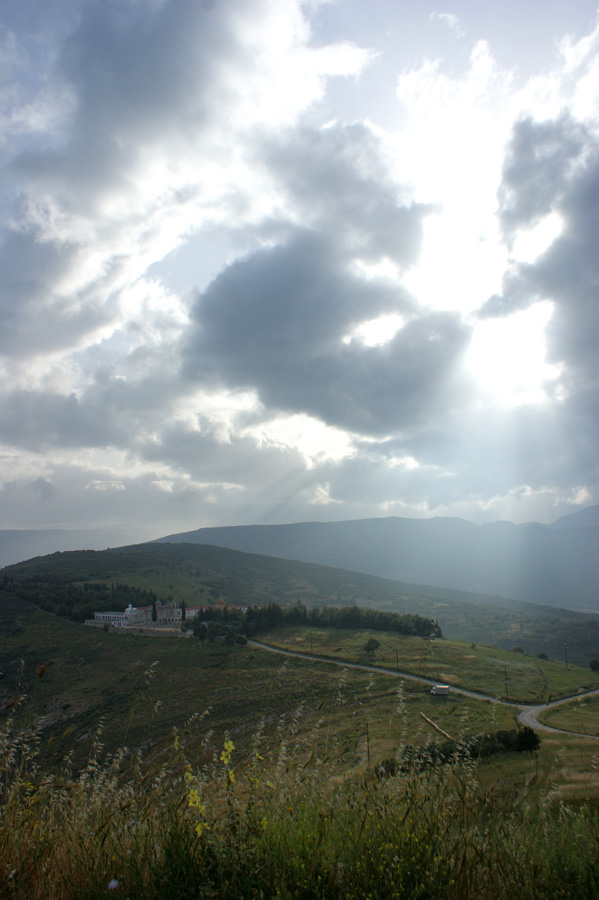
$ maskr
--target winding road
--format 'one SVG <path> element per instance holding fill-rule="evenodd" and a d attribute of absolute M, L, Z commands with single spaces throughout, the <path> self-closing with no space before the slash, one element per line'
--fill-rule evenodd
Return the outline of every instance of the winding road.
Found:
<path fill-rule="evenodd" d="M 599 740 L 599 735 L 595 735 L 555 728 L 539 722 L 537 717 L 543 711 L 563 704 L 574 699 L 581 699 L 593 696 L 599 695 L 599 689 L 563 698 L 540 705 L 529 705 L 514 703 L 464 689 L 451 686 L 451 692 L 475 699 L 519 709 L 518 721 L 522 724 L 543 732 L 550 732 L 588 738 L 594 740 Z M 425 684 L 433 685 L 439 682 L 409 673 L 386 668 L 337 660 L 298 651 L 286 650 L 260 642 L 248 639 L 247 645 L 259 649 L 279 654 L 284 656 L 322 662 L 342 667 L 383 674 Z"/>

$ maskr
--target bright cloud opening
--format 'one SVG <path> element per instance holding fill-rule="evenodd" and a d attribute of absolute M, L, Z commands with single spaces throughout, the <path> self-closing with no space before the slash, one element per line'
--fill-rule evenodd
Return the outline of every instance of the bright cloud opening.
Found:
<path fill-rule="evenodd" d="M 532 263 L 549 247 L 560 234 L 563 228 L 563 220 L 558 214 L 552 213 L 544 218 L 532 228 L 520 231 L 517 235 L 512 248 L 512 257 L 518 261 Z"/>
<path fill-rule="evenodd" d="M 511 406 L 542 402 L 546 397 L 544 382 L 555 379 L 559 374 L 559 367 L 546 363 L 545 328 L 552 316 L 553 304 L 547 300 L 503 319 L 487 319 L 479 321 L 475 327 L 468 357 L 468 365 L 481 393 L 490 401 Z"/>
<path fill-rule="evenodd" d="M 485 229 L 481 227 L 481 219 L 472 216 L 466 207 L 458 205 L 443 211 L 444 215 L 432 216 L 423 225 L 423 246 L 418 265 L 407 274 L 404 281 L 406 286 L 422 304 L 438 310 L 458 310 L 465 314 L 479 307 L 483 298 L 499 292 L 506 259 L 505 251 L 495 238 L 496 225 L 488 211 Z"/>
<path fill-rule="evenodd" d="M 405 321 L 404 317 L 399 314 L 389 314 L 377 318 L 360 323 L 349 335 L 344 336 L 342 340 L 345 345 L 349 344 L 354 340 L 358 340 L 364 345 L 370 347 L 382 346 L 390 341 L 404 325 Z"/>
<path fill-rule="evenodd" d="M 337 462 L 353 454 L 352 438 L 344 431 L 331 427 L 313 418 L 303 415 L 282 417 L 263 423 L 257 427 L 247 429 L 246 433 L 251 435 L 262 445 L 279 445 L 289 448 L 296 448 L 304 457 L 309 469 L 318 463 L 329 460 Z"/>

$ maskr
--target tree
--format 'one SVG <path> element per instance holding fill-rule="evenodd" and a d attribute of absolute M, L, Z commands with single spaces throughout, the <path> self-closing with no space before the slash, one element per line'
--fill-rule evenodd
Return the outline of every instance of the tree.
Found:
<path fill-rule="evenodd" d="M 368 654 L 372 654 L 379 648 L 380 644 L 377 640 L 373 638 L 369 638 L 369 640 L 364 644 L 364 649 Z"/>
<path fill-rule="evenodd" d="M 538 749 L 540 745 L 540 739 L 534 730 L 530 726 L 525 726 L 518 730 L 515 747 L 516 751 L 529 751 L 531 752 Z"/>
<path fill-rule="evenodd" d="M 593 672 L 595 672 L 599 671 L 599 659 L 595 658 L 591 660 L 590 659 L 589 666 Z"/>

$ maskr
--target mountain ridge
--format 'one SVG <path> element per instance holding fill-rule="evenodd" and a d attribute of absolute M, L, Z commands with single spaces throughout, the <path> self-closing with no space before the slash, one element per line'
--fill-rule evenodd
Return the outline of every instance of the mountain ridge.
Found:
<path fill-rule="evenodd" d="M 476 524 L 463 519 L 448 517 L 417 519 L 395 517 L 349 520 L 338 522 L 309 522 L 278 525 L 251 525 L 205 528 L 164 536 L 153 543 L 204 543 L 248 552 L 353 570 L 388 579 L 455 589 L 584 611 L 599 611 L 599 528 L 595 523 L 599 516 L 599 505 L 567 516 L 548 526 L 537 523 L 518 525 L 508 522 Z"/>

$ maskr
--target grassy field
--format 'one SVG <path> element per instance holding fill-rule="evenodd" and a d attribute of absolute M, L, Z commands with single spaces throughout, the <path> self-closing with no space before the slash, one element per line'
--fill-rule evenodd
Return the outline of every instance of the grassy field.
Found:
<path fill-rule="evenodd" d="M 400 777 L 382 778 L 376 768 L 386 760 L 399 760 L 409 747 L 425 749 L 446 739 L 516 728 L 514 708 L 453 694 L 448 699 L 431 698 L 429 685 L 385 673 L 355 670 L 311 659 L 287 658 L 251 647 L 181 638 L 106 632 L 71 623 L 6 593 L 0 595 L 0 896 L 21 900 L 127 897 L 131 900 L 282 898 L 296 900 L 324 897 L 336 900 L 470 900 L 587 900 L 597 895 L 599 876 L 599 742 L 586 738 L 542 733 L 538 752 L 508 752 L 472 759 L 458 756 L 448 766 L 413 766 Z M 409 670 L 416 675 L 501 695 L 507 685 L 535 699 L 596 685 L 590 671 L 483 646 L 443 640 L 429 641 L 381 633 L 290 629 L 263 635 L 268 642 L 310 653 Z M 557 720 L 571 715 L 574 728 L 599 718 L 599 705 L 585 701 L 546 712 Z M 373 635 L 381 643 L 371 659 L 363 645 Z"/>
<path fill-rule="evenodd" d="M 120 896 L 135 900 L 255 900 L 261 898 L 349 900 L 556 900 L 588 900 L 595 897 L 599 874 L 599 832 L 596 815 L 587 807 L 562 804 L 550 789 L 538 794 L 538 773 L 529 759 L 524 779 L 511 771 L 509 791 L 481 778 L 482 763 L 457 757 L 447 766 L 408 769 L 401 777 L 375 778 L 366 769 L 339 777 L 327 761 L 306 753 L 310 746 L 297 741 L 294 719 L 282 731 L 279 746 L 268 753 L 257 732 L 245 766 L 240 765 L 237 744 L 226 734 L 216 757 L 191 765 L 177 735 L 170 760 L 158 771 L 148 771 L 138 756 L 132 765 L 121 755 L 104 757 L 97 743 L 81 773 L 74 776 L 66 769 L 55 777 L 40 768 L 33 744 L 0 722 L 0 811 L 0 896 L 19 900 L 88 900 Z"/>
<path fill-rule="evenodd" d="M 599 697 L 590 697 L 576 700 L 542 712 L 539 717 L 539 721 L 556 728 L 592 735 L 599 735 Z"/>
<path fill-rule="evenodd" d="M 422 678 L 452 685 L 503 699 L 507 698 L 515 702 L 530 703 L 545 703 L 549 697 L 556 699 L 599 687 L 599 676 L 588 668 L 563 664 L 559 662 L 529 657 L 522 653 L 497 649 L 482 645 L 448 640 L 434 640 L 383 633 L 374 633 L 380 645 L 372 655 L 364 651 L 364 646 L 373 633 L 338 630 L 302 629 L 279 629 L 266 635 L 264 641 L 280 648 L 407 672 Z"/>
<path fill-rule="evenodd" d="M 268 742 L 277 742 L 277 731 L 294 719 L 298 740 L 308 735 L 317 752 L 343 770 L 362 766 L 370 750 L 372 766 L 393 752 L 402 741 L 420 744 L 436 734 L 420 714 L 439 720 L 441 727 L 453 734 L 510 726 L 514 719 L 509 709 L 456 697 L 449 703 L 435 703 L 428 687 L 381 675 L 338 668 L 326 663 L 282 658 L 268 652 L 219 643 L 201 643 L 193 639 L 108 633 L 79 626 L 14 600 L 4 598 L 0 634 L 0 709 L 24 694 L 28 699 L 20 713 L 21 721 L 37 722 L 45 759 L 56 765 L 69 752 L 78 763 L 86 758 L 99 722 L 103 722 L 103 743 L 112 751 L 121 746 L 144 749 L 145 753 L 160 760 L 172 750 L 173 727 L 179 728 L 191 754 L 205 732 L 214 732 L 209 746 L 220 746 L 225 731 L 232 733 L 243 757 L 262 720 L 267 724 Z"/>
<path fill-rule="evenodd" d="M 0 606 L 0 704 L 5 716 L 16 708 L 16 724 L 35 728 L 44 764 L 57 768 L 68 753 L 81 766 L 89 756 L 98 727 L 102 722 L 102 742 L 109 753 L 126 746 L 157 766 L 172 758 L 175 727 L 192 762 L 218 753 L 227 731 L 235 741 L 239 761 L 247 760 L 255 734 L 262 730 L 265 749 L 276 754 L 284 736 L 297 754 L 320 759 L 338 773 L 362 772 L 393 756 L 405 745 L 422 746 L 442 739 L 437 728 L 454 737 L 516 727 L 514 709 L 453 694 L 447 701 L 432 698 L 429 686 L 379 673 L 362 672 L 311 660 L 287 658 L 251 648 L 172 637 L 160 638 L 129 634 L 113 634 L 72 624 L 5 595 Z M 556 691 L 579 687 L 589 673 L 572 666 L 562 682 L 557 664 L 448 641 L 427 642 L 420 639 L 377 634 L 380 644 L 372 662 L 395 668 L 395 663 L 424 677 L 460 676 L 453 682 L 480 689 L 482 681 L 500 694 L 505 670 L 504 655 L 513 659 L 514 671 L 527 671 L 532 693 L 541 666 Z M 561 735 L 558 739 L 543 737 L 543 751 L 535 762 L 528 754 L 512 754 L 497 766 L 489 759 L 482 768 L 491 781 L 511 791 L 514 784 L 525 785 L 536 772 L 540 786 L 549 785 L 574 739 L 577 748 L 570 777 L 562 770 L 562 785 L 574 785 L 578 777 L 590 771 L 595 745 Z M 310 650 L 334 657 L 369 662 L 363 650 L 366 633 L 297 631 L 269 632 L 266 640 L 297 649 Z M 14 707 L 10 704 L 24 694 L 28 701 Z"/>

